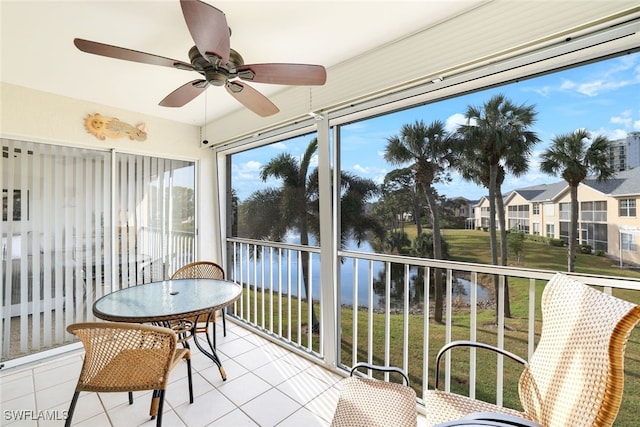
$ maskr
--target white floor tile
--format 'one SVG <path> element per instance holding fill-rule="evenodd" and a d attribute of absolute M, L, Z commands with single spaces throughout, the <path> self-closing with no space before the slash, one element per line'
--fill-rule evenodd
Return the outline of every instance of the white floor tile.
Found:
<path fill-rule="evenodd" d="M 288 363 L 277 360 L 275 360 L 254 370 L 252 372 L 273 386 L 278 385 L 298 374 L 300 369 Z"/>
<path fill-rule="evenodd" d="M 241 338 L 218 346 L 217 349 L 218 354 L 222 353 L 223 356 L 229 359 L 233 359 L 235 357 L 252 350 L 256 348 L 256 345 L 246 340 Z"/>
<path fill-rule="evenodd" d="M 200 396 L 191 404 L 186 403 L 175 408 L 174 409 L 179 418 L 187 425 L 191 427 L 205 426 L 222 417 L 228 413 L 236 409 L 236 406 L 217 390 L 213 390 Z"/>
<path fill-rule="evenodd" d="M 221 377 L 217 366 L 211 362 L 211 366 L 198 372 L 204 379 L 215 387 L 219 387 L 225 383 Z M 223 362 L 223 367 L 227 376 L 227 381 L 230 381 L 243 375 L 250 371 L 233 360 L 227 360 Z"/>
<path fill-rule="evenodd" d="M 40 367 L 34 369 L 34 381 L 36 390 L 42 390 L 50 387 L 54 384 L 69 381 L 72 377 L 77 382 L 82 366 L 82 361 L 80 357 L 70 359 L 66 359 L 64 363 L 60 362 L 48 367 Z"/>
<path fill-rule="evenodd" d="M 331 387 L 320 381 L 306 372 L 302 371 L 297 375 L 293 377 L 289 380 L 277 386 L 277 388 L 298 402 L 302 405 L 305 405 L 329 388 Z"/>
<path fill-rule="evenodd" d="M 25 395 L 34 394 L 34 381 L 31 370 L 18 374 L 16 375 L 3 377 L 0 386 L 0 397 L 2 403 Z"/>
<path fill-rule="evenodd" d="M 75 408 L 72 420 L 74 424 L 81 422 L 94 417 L 100 414 L 104 414 L 104 407 L 101 402 L 97 393 L 81 393 Z M 60 412 L 64 411 L 68 411 L 71 401 L 73 395 L 68 395 L 68 401 L 56 407 L 52 408 L 52 410 Z"/>
<path fill-rule="evenodd" d="M 329 422 L 310 411 L 305 407 L 303 407 L 285 419 L 276 426 L 281 427 L 297 427 L 301 426 L 310 427 L 327 427 L 331 424 Z"/>
<path fill-rule="evenodd" d="M 73 372 L 70 376 L 71 379 L 64 382 L 54 383 L 51 387 L 42 389 L 35 392 L 38 408 L 38 410 L 43 410 L 52 408 L 64 403 L 68 404 L 71 400 L 77 384 L 77 373 Z"/>
<path fill-rule="evenodd" d="M 338 389 L 334 387 L 331 387 L 326 390 L 310 401 L 304 406 L 306 408 L 318 417 L 328 422 L 331 422 L 336 408 L 340 393 Z"/>
<path fill-rule="evenodd" d="M 2 401 L 2 416 L 0 419 L 0 425 L 4 426 L 7 425 L 15 426 L 30 425 L 37 425 L 37 422 L 34 422 L 28 418 L 30 414 L 25 413 L 25 411 L 33 411 L 37 410 L 36 406 L 35 397 L 33 394 L 26 394 L 10 400 Z"/>
<path fill-rule="evenodd" d="M 301 405 L 277 389 L 271 389 L 261 395 L 241 406 L 241 409 L 261 426 L 274 426 L 293 413 L 300 409 Z"/>
<path fill-rule="evenodd" d="M 250 372 L 240 377 L 226 382 L 222 385 L 217 389 L 236 405 L 240 406 L 270 389 L 271 385 L 254 374 Z"/>
<path fill-rule="evenodd" d="M 259 426 L 240 409 L 237 409 L 220 418 L 212 423 L 207 425 L 207 427 L 248 427 Z"/>
<path fill-rule="evenodd" d="M 233 360 L 240 364 L 249 370 L 252 371 L 274 360 L 274 356 L 267 353 L 263 348 L 259 347 L 234 357 Z"/>
<path fill-rule="evenodd" d="M 72 426 L 77 427 L 113 427 L 109 420 L 105 412 L 100 414 L 86 420 L 82 421 L 78 423 L 72 423 Z M 56 425 L 56 426 L 60 426 L 59 421 Z"/>

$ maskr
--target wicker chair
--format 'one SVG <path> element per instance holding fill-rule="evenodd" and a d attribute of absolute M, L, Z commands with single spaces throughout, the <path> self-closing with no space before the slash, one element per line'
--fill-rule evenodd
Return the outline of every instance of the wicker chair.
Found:
<path fill-rule="evenodd" d="M 225 273 L 223 268 L 219 265 L 213 262 L 207 261 L 193 262 L 182 267 L 173 273 L 171 279 L 201 278 L 220 279 L 225 279 Z M 210 317 L 204 322 L 199 322 L 196 326 L 195 333 L 205 333 L 209 345 L 214 353 L 216 346 L 216 332 L 215 327 L 216 313 L 212 312 Z M 223 325 L 223 335 L 226 336 L 226 326 L 225 311 L 221 309 Z M 213 342 L 209 334 L 209 322 L 213 322 Z M 187 320 L 195 322 L 196 318 Z"/>
<path fill-rule="evenodd" d="M 190 403 L 193 403 L 193 393 L 190 354 L 189 350 L 177 348 L 177 336 L 172 330 L 155 326 L 131 323 L 109 322 L 74 323 L 67 327 L 67 331 L 78 336 L 84 345 L 85 351 L 84 361 L 70 406 L 65 426 L 70 426 L 79 395 L 81 391 L 98 392 L 128 392 L 129 404 L 133 403 L 133 391 L 153 390 L 153 395 L 150 412 L 151 418 L 156 417 L 156 425 L 161 426 L 165 392 L 170 372 L 182 359 L 186 359 L 188 378 Z"/>
<path fill-rule="evenodd" d="M 331 426 L 336 427 L 417 427 L 416 393 L 410 386 L 409 379 L 405 372 L 398 368 L 373 365 L 366 363 L 358 363 L 351 369 L 351 376 L 341 381 L 341 389 Z M 365 368 L 385 372 L 395 372 L 401 375 L 406 385 L 378 380 L 373 378 L 354 376 L 354 372 L 361 368 Z"/>
<path fill-rule="evenodd" d="M 464 418 L 474 413 L 494 413 L 520 417 L 547 427 L 565 426 L 609 426 L 613 424 L 620 406 L 624 381 L 623 374 L 624 351 L 629 334 L 640 319 L 640 307 L 591 288 L 558 272 L 546 286 L 541 299 L 542 313 L 542 327 L 540 340 L 534 353 L 528 363 L 523 360 L 524 369 L 519 382 L 519 395 L 524 411 L 520 412 L 455 394 L 437 390 L 438 378 L 435 389 L 424 393 L 427 425 L 464 425 L 443 422 Z M 464 341 L 450 343 L 438 353 L 436 365 L 437 378 L 440 358 L 445 352 L 453 348 L 470 344 Z M 482 344 L 481 348 L 490 348 L 516 360 L 521 358 L 510 353 Z"/>

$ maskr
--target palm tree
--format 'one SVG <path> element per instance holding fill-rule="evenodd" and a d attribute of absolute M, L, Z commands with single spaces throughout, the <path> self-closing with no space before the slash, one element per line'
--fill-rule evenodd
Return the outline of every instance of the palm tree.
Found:
<path fill-rule="evenodd" d="M 557 136 L 552 140 L 552 144 L 541 156 L 540 168 L 542 172 L 556 176 L 560 175 L 568 184 L 570 188 L 570 225 L 568 247 L 568 272 L 574 272 L 577 243 L 578 225 L 578 201 L 577 190 L 580 183 L 590 175 L 595 175 L 598 182 L 609 179 L 614 175 L 614 171 L 608 163 L 608 154 L 610 142 L 605 136 L 595 136 L 589 145 L 588 141 L 591 137 L 590 133 L 584 129 L 578 129 L 571 133 Z"/>
<path fill-rule="evenodd" d="M 274 241 L 281 241 L 289 229 L 295 229 L 300 233 L 300 245 L 309 245 L 311 235 L 319 242 L 319 203 L 318 170 L 309 171 L 310 165 L 319 145 L 314 137 L 309 144 L 300 161 L 290 154 L 284 153 L 272 159 L 261 168 L 260 177 L 265 182 L 270 176 L 282 180 L 281 188 L 271 188 L 253 193 L 243 205 L 244 221 L 249 225 L 244 234 L 251 238 L 266 239 Z M 353 238 L 359 246 L 370 231 L 379 237 L 383 232 L 382 227 L 375 218 L 365 213 L 365 206 L 369 199 L 378 193 L 378 188 L 373 181 L 342 172 L 340 185 L 341 203 L 341 243 L 345 243 L 347 239 Z M 301 250 L 302 275 L 306 298 L 312 297 L 309 287 L 309 253 Z M 318 322 L 316 314 L 312 307 L 313 331 L 317 330 Z"/>
<path fill-rule="evenodd" d="M 530 128 L 535 122 L 537 113 L 533 105 L 516 105 L 502 94 L 496 94 L 480 107 L 468 106 L 465 116 L 468 123 L 459 126 L 457 133 L 459 145 L 457 150 L 461 156 L 458 166 L 462 176 L 488 188 L 490 206 L 489 225 L 492 262 L 497 265 L 498 261 L 497 248 L 497 229 L 495 219 L 497 214 L 500 225 L 501 245 L 501 265 L 507 265 L 507 232 L 505 211 L 501 188 L 507 172 L 519 177 L 528 171 L 529 161 L 533 147 L 540 139 Z M 505 284 L 505 316 L 510 317 L 510 309 L 508 287 Z M 496 296 L 498 283 L 496 276 Z"/>
<path fill-rule="evenodd" d="M 452 160 L 449 134 L 446 132 L 444 122 L 436 120 L 427 127 L 422 120 L 418 120 L 413 124 L 406 124 L 401 127 L 400 134 L 387 139 L 387 144 L 384 154 L 384 159 L 393 164 L 400 165 L 411 163 L 415 174 L 415 180 L 425 196 L 431 215 L 433 242 L 433 259 L 442 259 L 442 241 L 439 220 L 439 211 L 434 183 L 450 179 L 446 168 L 451 165 Z M 435 288 L 434 293 L 435 304 L 434 319 L 438 322 L 442 322 L 443 297 L 442 292 L 442 280 L 441 275 L 436 273 L 434 284 Z"/>

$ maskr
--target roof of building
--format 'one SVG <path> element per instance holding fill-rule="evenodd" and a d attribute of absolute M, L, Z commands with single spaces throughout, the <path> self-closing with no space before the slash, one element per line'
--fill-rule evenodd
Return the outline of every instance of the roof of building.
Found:
<path fill-rule="evenodd" d="M 613 197 L 627 195 L 636 195 L 640 194 L 640 166 L 632 169 L 618 172 L 616 173 L 615 177 L 607 181 L 599 182 L 594 178 L 587 178 L 582 184 L 590 187 L 602 193 Z"/>
<path fill-rule="evenodd" d="M 628 195 L 640 195 L 640 166 L 633 169 L 617 172 L 613 178 L 599 183 L 595 177 L 589 177 L 580 184 L 588 186 L 604 194 L 612 197 L 616 197 Z M 508 193 L 504 199 L 508 199 L 517 194 L 530 202 L 541 202 L 550 201 L 558 196 L 568 188 L 568 183 L 564 180 L 549 184 L 542 184 L 515 189 Z M 486 195 L 475 204 L 480 204 Z"/>
<path fill-rule="evenodd" d="M 517 193 L 526 200 L 532 202 L 542 202 L 551 200 L 564 189 L 568 186 L 565 180 L 550 184 L 541 184 L 517 189 L 513 190 L 511 194 Z"/>

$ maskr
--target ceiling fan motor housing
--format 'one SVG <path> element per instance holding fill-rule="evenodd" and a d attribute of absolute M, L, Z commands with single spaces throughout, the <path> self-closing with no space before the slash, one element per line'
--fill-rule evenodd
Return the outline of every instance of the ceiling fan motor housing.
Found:
<path fill-rule="evenodd" d="M 200 54 L 197 46 L 193 46 L 189 51 L 189 58 L 196 71 L 203 75 L 209 84 L 216 86 L 224 86 L 230 78 L 234 78 L 238 76 L 237 67 L 243 65 L 244 61 L 241 55 L 236 51 L 231 49 L 228 63 L 223 65 L 220 62 L 220 58 L 213 56 L 215 62 L 211 62 Z"/>

